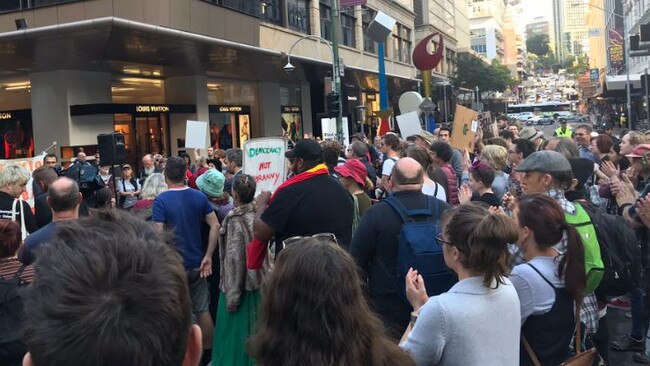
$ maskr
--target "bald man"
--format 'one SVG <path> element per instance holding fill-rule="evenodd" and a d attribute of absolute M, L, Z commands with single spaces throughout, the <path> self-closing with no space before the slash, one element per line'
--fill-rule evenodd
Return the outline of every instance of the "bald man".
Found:
<path fill-rule="evenodd" d="M 401 158 L 395 164 L 387 183 L 387 188 L 390 193 L 389 198 L 380 202 L 368 209 L 361 219 L 352 241 L 351 252 L 363 272 L 362 278 L 368 278 L 368 287 L 373 308 L 382 320 L 389 333 L 397 342 L 410 321 L 411 307 L 404 297 L 403 286 L 399 286 L 398 269 L 398 254 L 399 238 L 403 222 L 397 212 L 386 200 L 395 200 L 407 210 L 431 208 L 432 216 L 427 216 L 435 220 L 439 220 L 443 212 L 449 208 L 448 203 L 424 195 L 421 191 L 424 173 L 420 164 L 412 158 Z M 428 218 L 424 215 L 415 218 L 418 220 Z"/>
<path fill-rule="evenodd" d="M 36 253 L 38 253 L 37 248 L 50 240 L 54 235 L 58 225 L 61 221 L 77 219 L 79 215 L 79 208 L 83 198 L 80 192 L 77 182 L 66 177 L 60 177 L 50 184 L 46 201 L 52 212 L 52 222 L 46 225 L 33 233 L 25 239 L 23 248 L 19 254 L 20 261 L 26 265 L 34 263 Z"/>

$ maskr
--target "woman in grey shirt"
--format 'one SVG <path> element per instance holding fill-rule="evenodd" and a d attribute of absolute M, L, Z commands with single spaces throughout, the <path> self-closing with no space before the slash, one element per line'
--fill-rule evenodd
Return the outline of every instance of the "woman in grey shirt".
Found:
<path fill-rule="evenodd" d="M 516 241 L 518 237 L 517 227 L 511 219 L 494 211 L 490 212 L 482 206 L 474 203 L 467 203 L 455 209 L 444 226 L 443 233 L 436 238 L 442 247 L 446 265 L 458 275 L 460 281 L 446 293 L 428 298 L 422 277 L 412 268 L 406 276 L 406 294 L 414 310 L 411 321 L 402 340 L 401 347 L 410 353 L 418 365 L 488 365 L 515 366 L 519 364 L 520 306 L 516 291 L 506 276 L 508 259 L 507 243 Z"/>

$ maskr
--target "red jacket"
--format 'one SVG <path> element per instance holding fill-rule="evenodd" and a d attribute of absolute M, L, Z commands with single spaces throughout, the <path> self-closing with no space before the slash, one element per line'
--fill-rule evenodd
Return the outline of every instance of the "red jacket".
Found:
<path fill-rule="evenodd" d="M 454 206 L 458 206 L 460 204 L 458 196 L 459 191 L 458 186 L 458 182 L 456 174 L 452 166 L 448 163 L 445 163 L 439 167 L 445 174 L 447 178 L 448 184 L 448 193 L 449 193 L 447 198 L 449 203 Z"/>

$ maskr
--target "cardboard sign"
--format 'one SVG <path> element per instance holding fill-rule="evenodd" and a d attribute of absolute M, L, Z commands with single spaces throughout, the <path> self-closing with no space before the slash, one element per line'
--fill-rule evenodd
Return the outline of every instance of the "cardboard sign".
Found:
<path fill-rule="evenodd" d="M 396 117 L 397 122 L 402 138 L 405 139 L 410 136 L 417 135 L 422 131 L 418 112 L 415 111 L 403 114 Z"/>
<path fill-rule="evenodd" d="M 0 171 L 2 171 L 5 166 L 15 164 L 19 165 L 29 171 L 30 175 L 28 182 L 26 186 L 26 191 L 22 193 L 22 200 L 28 202 L 33 211 L 34 207 L 34 195 L 32 190 L 33 186 L 33 178 L 30 178 L 33 171 L 42 166 L 44 157 L 46 156 L 46 153 L 43 153 L 38 156 L 32 158 L 12 159 L 8 160 L 4 160 L 0 159 Z"/>
<path fill-rule="evenodd" d="M 208 128 L 208 123 L 201 121 L 192 121 L 188 120 L 186 126 L 186 134 L 185 147 L 188 148 L 202 149 L 206 148 Z"/>
<path fill-rule="evenodd" d="M 287 150 L 287 141 L 282 137 L 271 137 L 267 138 L 257 138 L 248 140 L 244 143 L 243 166 L 243 172 L 254 177 L 257 183 L 256 190 L 256 195 L 263 191 L 267 191 L 274 192 L 280 184 L 284 182 L 286 175 L 286 166 L 285 153 Z"/>
<path fill-rule="evenodd" d="M 478 112 L 457 104 L 454 116 L 453 128 L 450 145 L 458 149 L 462 152 L 466 149 L 470 152 L 473 152 L 473 147 L 475 134 L 478 130 L 478 124 L 477 120 L 478 116 Z"/>
<path fill-rule="evenodd" d="M 321 118 L 321 126 L 322 136 L 323 140 L 337 140 L 336 131 L 336 118 Z M 347 147 L 350 143 L 349 140 L 349 136 L 348 121 L 347 117 L 342 117 L 343 138 L 343 142 Z"/>

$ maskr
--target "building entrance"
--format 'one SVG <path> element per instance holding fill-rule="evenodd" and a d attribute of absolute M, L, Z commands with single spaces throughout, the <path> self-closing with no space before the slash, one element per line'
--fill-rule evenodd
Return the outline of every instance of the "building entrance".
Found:
<path fill-rule="evenodd" d="M 160 154 L 164 156 L 169 156 L 170 152 L 169 123 L 169 117 L 168 113 L 138 113 L 134 114 L 114 114 L 114 128 L 115 132 L 124 133 L 126 148 L 128 159 L 128 163 L 133 166 L 136 171 L 142 170 L 142 157 L 147 154 Z"/>

